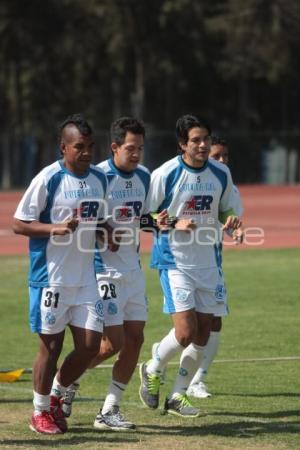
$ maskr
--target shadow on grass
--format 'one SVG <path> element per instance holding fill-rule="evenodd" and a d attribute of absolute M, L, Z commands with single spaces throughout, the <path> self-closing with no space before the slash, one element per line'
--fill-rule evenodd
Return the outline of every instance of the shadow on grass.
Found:
<path fill-rule="evenodd" d="M 10 403 L 32 403 L 32 398 L 20 399 L 16 399 L 10 398 L 12 399 L 0 399 L 0 406 L 1 404 Z M 76 397 L 76 403 L 85 402 L 91 402 L 95 403 L 104 402 L 105 398 L 87 398 L 89 397 L 82 398 L 78 397 L 77 399 Z"/>
<path fill-rule="evenodd" d="M 216 392 L 215 394 L 214 392 L 214 397 L 216 396 L 220 396 L 241 397 L 249 397 L 262 398 L 283 397 L 291 397 L 295 398 L 296 397 L 300 397 L 300 392 L 294 393 L 296 392 L 287 392 L 279 393 L 281 392 L 275 393 L 263 393 L 259 394 L 253 393 L 230 393 Z"/>
<path fill-rule="evenodd" d="M 27 398 L 29 399 L 0 399 L 0 405 L 3 404 L 20 403 L 32 403 L 32 398 Z"/>
<path fill-rule="evenodd" d="M 72 436 L 72 433 L 76 430 L 71 430 L 66 436 L 70 437 L 60 438 L 56 436 L 51 436 L 43 438 L 38 436 L 36 439 L 26 439 L 25 437 L 21 439 L 14 439 L 8 440 L 6 439 L 0 440 L 0 444 L 4 446 L 27 446 L 27 448 L 36 448 L 40 449 L 43 447 L 63 447 L 69 445 L 75 445 L 82 444 L 83 446 L 92 443 L 107 444 L 111 443 L 118 444 L 116 443 L 125 444 L 136 443 L 140 440 L 135 434 L 131 437 L 126 434 L 126 437 L 119 434 L 113 433 L 100 433 L 95 430 L 95 436 Z M 79 433 L 85 433 L 92 431 L 83 428 L 76 431 Z"/>
<path fill-rule="evenodd" d="M 84 448 L 90 444 L 96 443 L 100 444 L 136 444 L 143 438 L 154 436 L 174 437 L 180 438 L 196 436 L 203 437 L 211 436 L 244 439 L 258 438 L 264 435 L 280 434 L 282 436 L 285 434 L 298 435 L 300 431 L 300 422 L 296 421 L 291 422 L 275 421 L 263 422 L 259 420 L 241 420 L 231 423 L 227 423 L 221 422 L 213 424 L 201 424 L 200 420 L 193 419 L 192 422 L 173 425 L 169 423 L 154 425 L 139 425 L 136 433 L 118 433 L 110 431 L 106 432 L 100 432 L 79 424 L 70 428 L 69 432 L 63 436 L 51 436 L 45 437 L 37 434 L 36 439 L 23 437 L 20 439 L 4 439 L 0 440 L 0 445 L 7 448 L 11 446 L 13 449 L 17 446 L 25 446 L 29 448 L 56 447 L 63 447 L 69 445 L 80 445 Z M 285 412 L 280 413 L 285 417 Z"/>
<path fill-rule="evenodd" d="M 188 426 L 184 425 L 180 426 L 171 426 L 173 425 L 165 426 L 158 425 L 148 426 L 139 426 L 139 431 L 143 434 L 147 434 L 151 435 L 155 434 L 159 435 L 163 434 L 167 436 L 175 435 L 176 436 L 208 436 L 210 435 L 227 437 L 248 438 L 254 438 L 266 434 L 285 434 L 283 433 L 298 434 L 300 431 L 300 422 L 288 422 L 288 423 L 272 421 L 270 422 L 254 421 L 240 421 L 232 423 L 220 423 L 209 425 L 196 425 Z"/>
<path fill-rule="evenodd" d="M 236 412 L 237 413 L 231 412 L 213 412 L 208 415 L 214 416 L 218 416 L 239 417 L 243 417 L 268 419 L 277 418 L 283 418 L 294 416 L 300 416 L 300 411 L 298 408 L 297 410 L 293 410 L 281 411 L 265 413 L 257 412 L 242 413 Z"/>

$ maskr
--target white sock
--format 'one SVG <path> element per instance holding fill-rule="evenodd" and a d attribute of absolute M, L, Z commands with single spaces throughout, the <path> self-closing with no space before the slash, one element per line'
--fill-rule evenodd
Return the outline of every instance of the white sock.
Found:
<path fill-rule="evenodd" d="M 39 415 L 42 411 L 50 411 L 50 395 L 43 395 L 33 391 L 33 397 L 34 413 L 35 415 Z"/>
<path fill-rule="evenodd" d="M 178 394 L 185 394 L 190 383 L 190 382 L 194 375 L 201 362 L 202 356 L 203 358 L 204 347 L 191 343 L 182 353 L 180 361 L 179 369 L 178 374 L 176 379 L 171 393 L 171 398 Z"/>
<path fill-rule="evenodd" d="M 211 332 L 209 339 L 206 346 L 205 346 L 203 358 L 201 362 L 200 368 L 199 368 L 191 382 L 191 384 L 196 384 L 200 382 L 204 382 L 206 376 L 209 368 L 213 361 L 218 351 L 220 343 L 220 338 L 221 332 Z"/>
<path fill-rule="evenodd" d="M 112 406 L 117 405 L 120 403 L 123 393 L 128 385 L 114 380 L 112 380 L 109 386 L 107 396 L 106 396 L 104 404 L 102 408 L 102 414 L 106 414 L 112 407 Z"/>
<path fill-rule="evenodd" d="M 61 397 L 64 395 L 68 387 L 62 386 L 57 380 L 57 373 L 56 376 L 54 378 L 50 395 L 53 396 L 60 398 Z"/>
<path fill-rule="evenodd" d="M 156 351 L 155 356 L 147 366 L 147 373 L 152 374 L 160 374 L 169 361 L 170 361 L 175 354 L 184 349 L 184 347 L 180 344 L 178 342 L 175 335 L 175 329 L 173 328 L 166 337 L 165 336 L 159 344 Z"/>

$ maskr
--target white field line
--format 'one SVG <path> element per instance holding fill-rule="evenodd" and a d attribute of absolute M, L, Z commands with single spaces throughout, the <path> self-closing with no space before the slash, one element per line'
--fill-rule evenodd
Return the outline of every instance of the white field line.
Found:
<path fill-rule="evenodd" d="M 272 362 L 285 361 L 300 360 L 300 356 L 289 356 L 285 357 L 276 357 L 256 358 L 234 359 L 230 359 L 216 360 L 212 362 L 215 363 L 241 363 L 248 362 L 246 363 L 259 362 L 266 362 L 270 361 Z M 111 368 L 114 366 L 111 364 L 101 364 L 95 367 L 96 368 L 98 369 L 103 368 Z M 180 362 L 173 361 L 168 363 L 168 365 L 178 365 L 179 363 Z M 140 364 L 139 362 L 137 366 L 141 365 Z"/>
<path fill-rule="evenodd" d="M 269 362 L 292 361 L 300 361 L 300 356 L 288 356 L 286 357 L 276 357 L 254 358 L 231 359 L 222 359 L 213 361 L 213 363 L 238 363 L 236 364 L 243 363 L 252 363 Z M 111 369 L 113 366 L 113 364 L 101 364 L 97 366 L 96 365 L 95 369 Z M 25 368 L 23 373 L 32 373 L 32 368 Z M 173 361 L 168 363 L 168 365 L 174 366 L 179 364 L 179 362 Z M 14 369 L 0 369 L 0 373 L 2 371 L 4 372 L 16 370 L 16 366 Z M 138 363 L 137 367 L 141 364 Z"/>

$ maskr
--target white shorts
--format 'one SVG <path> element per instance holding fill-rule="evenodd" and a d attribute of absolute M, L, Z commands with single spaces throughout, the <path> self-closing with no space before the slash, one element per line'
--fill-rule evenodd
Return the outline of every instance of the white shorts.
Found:
<path fill-rule="evenodd" d="M 187 270 L 183 271 L 178 269 L 160 270 L 160 280 L 164 295 L 164 312 L 170 314 L 194 309 L 198 312 L 220 316 L 224 316 L 228 314 L 227 303 L 227 294 L 222 271 L 218 268 L 210 268 L 208 269 L 202 269 L 197 271 L 193 270 Z"/>
<path fill-rule="evenodd" d="M 59 333 L 65 329 L 67 325 L 70 325 L 103 333 L 104 320 L 103 309 L 103 303 L 99 296 L 96 281 L 95 284 L 82 287 L 48 287 L 44 288 L 40 287 L 29 287 L 30 299 L 30 325 L 32 331 L 44 334 L 54 334 Z"/>
<path fill-rule="evenodd" d="M 115 272 L 98 273 L 97 276 L 98 286 L 100 295 L 103 301 L 104 311 L 104 321 L 105 327 L 117 325 L 122 325 L 126 321 L 147 321 L 148 309 L 147 299 L 145 293 L 145 281 L 143 272 L 139 269 L 122 274 Z"/>

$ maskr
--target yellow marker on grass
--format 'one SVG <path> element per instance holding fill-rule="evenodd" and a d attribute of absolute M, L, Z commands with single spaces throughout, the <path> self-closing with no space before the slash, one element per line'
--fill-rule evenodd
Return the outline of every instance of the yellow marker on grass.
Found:
<path fill-rule="evenodd" d="M 20 378 L 23 373 L 25 369 L 23 367 L 22 369 L 18 369 L 9 371 L 0 371 L 0 382 L 12 382 L 16 381 Z"/>

